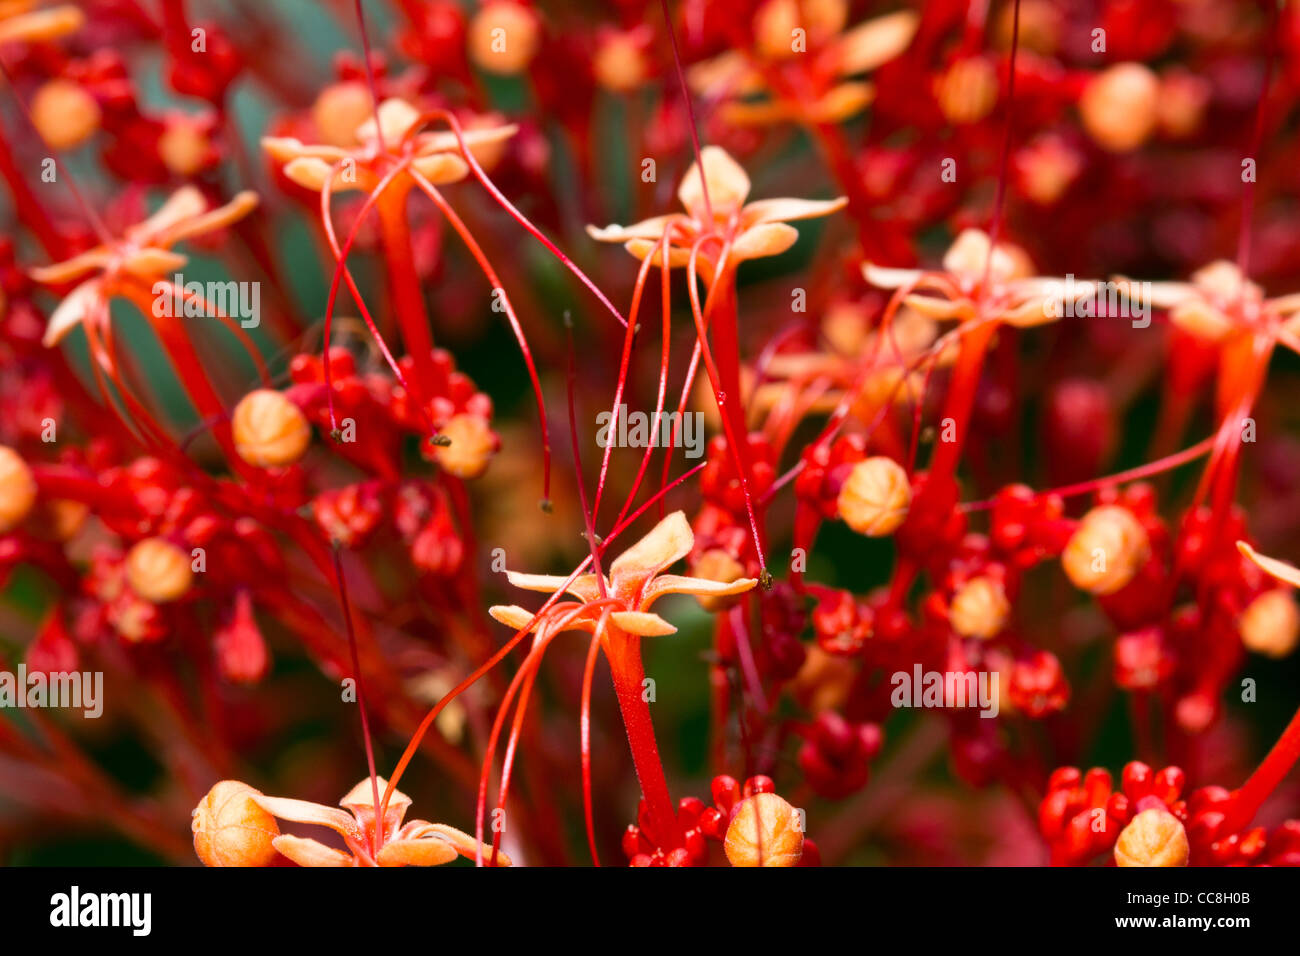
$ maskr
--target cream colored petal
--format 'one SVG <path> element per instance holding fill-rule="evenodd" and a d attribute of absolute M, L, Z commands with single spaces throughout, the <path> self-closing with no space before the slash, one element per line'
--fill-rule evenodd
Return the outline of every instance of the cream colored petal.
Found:
<path fill-rule="evenodd" d="M 745 95 L 762 89 L 764 84 L 760 73 L 752 67 L 742 51 L 732 50 L 715 57 L 689 67 L 686 74 L 689 86 L 698 93 L 708 96 L 724 96 Z"/>
<path fill-rule="evenodd" d="M 739 261 L 776 255 L 783 253 L 793 246 L 798 240 L 798 230 L 783 222 L 761 224 L 745 230 L 736 238 L 731 248 L 731 256 Z"/>
<path fill-rule="evenodd" d="M 628 633 L 646 637 L 663 636 L 676 633 L 677 629 L 662 618 L 653 613 L 637 611 L 616 611 L 609 615 L 611 622 L 622 630 Z"/>
<path fill-rule="evenodd" d="M 15 42 L 40 42 L 49 41 L 79 29 L 85 22 L 84 12 L 74 6 L 61 6 L 11 17 L 0 21 L 0 43 Z"/>
<path fill-rule="evenodd" d="M 991 264 L 988 263 L 991 239 L 988 234 L 979 229 L 967 228 L 960 233 L 946 253 L 942 261 L 943 269 L 950 273 L 967 276 L 982 276 L 987 267 L 993 278 L 1006 282 L 1028 278 L 1032 271 L 1028 256 L 1018 247 L 1008 243 L 999 242 L 993 255 Z"/>
<path fill-rule="evenodd" d="M 52 347 L 62 340 L 70 331 L 78 326 L 102 306 L 101 280 L 95 277 L 78 286 L 63 299 L 50 316 L 42 341 L 43 346 Z"/>
<path fill-rule="evenodd" d="M 579 575 L 566 585 L 569 576 L 529 574 L 507 571 L 507 579 L 514 586 L 524 589 L 548 594 L 563 590 L 586 602 L 599 598 L 599 582 L 594 574 Z"/>
<path fill-rule="evenodd" d="M 383 844 L 375 860 L 382 866 L 432 866 L 441 865 L 457 858 L 458 852 L 449 843 L 437 836 L 430 836 L 421 838 L 399 838 Z"/>
<path fill-rule="evenodd" d="M 632 255 L 639 260 L 650 259 L 652 265 L 658 266 L 662 263 L 661 242 L 644 239 L 634 239 L 624 243 L 624 248 Z M 689 263 L 690 255 L 688 250 L 670 244 L 669 248 L 668 263 L 670 268 L 684 267 Z"/>
<path fill-rule="evenodd" d="M 1300 293 L 1296 293 L 1278 297 L 1268 300 L 1267 304 L 1269 309 L 1277 315 L 1285 317 L 1290 315 L 1300 309 Z"/>
<path fill-rule="evenodd" d="M 741 578 L 731 582 L 723 582 L 697 577 L 673 575 L 659 575 L 652 580 L 643 593 L 641 604 L 642 611 L 664 595 L 680 593 L 698 596 L 720 597 L 742 593 L 751 589 L 757 584 L 757 579 Z"/>
<path fill-rule="evenodd" d="M 678 197 L 684 207 L 698 220 L 705 219 L 704 189 L 706 185 L 710 205 L 715 215 L 728 215 L 743 206 L 750 190 L 750 181 L 743 169 L 725 150 L 716 146 L 707 146 L 702 149 L 700 161 L 693 163 L 679 186 Z M 700 170 L 702 164 L 704 173 L 702 178 Z"/>
<path fill-rule="evenodd" d="M 1168 311 L 1170 321 L 1179 328 L 1197 338 L 1211 342 L 1218 341 L 1225 337 L 1233 328 L 1232 319 L 1203 298 L 1195 297 L 1184 300 Z"/>
<path fill-rule="evenodd" d="M 404 828 L 403 836 L 429 837 L 436 834 L 462 856 L 472 859 L 476 857 L 476 849 L 481 851 L 485 863 L 492 858 L 492 850 L 490 845 L 481 843 L 469 834 L 444 824 L 419 821 L 412 821 L 408 828 Z M 512 861 L 508 854 L 498 848 L 496 858 L 498 866 L 512 866 Z"/>
<path fill-rule="evenodd" d="M 895 289 L 914 284 L 920 281 L 924 274 L 922 270 L 893 268 L 879 266 L 867 261 L 863 266 L 863 275 L 869 283 L 877 288 L 890 289 Z"/>
<path fill-rule="evenodd" d="M 188 262 L 187 256 L 164 249 L 148 246 L 127 255 L 122 262 L 123 270 L 139 278 L 148 279 L 166 275 L 182 269 Z"/>
<path fill-rule="evenodd" d="M 345 179 L 343 170 L 321 159 L 315 158 L 301 158 L 290 161 L 283 169 L 284 174 L 295 183 L 307 189 L 318 192 L 322 190 L 333 172 L 333 181 L 331 185 L 331 191 L 336 193 L 360 189 L 360 184 L 355 176 Z"/>
<path fill-rule="evenodd" d="M 867 21 L 843 33 L 837 45 L 837 68 L 842 75 L 849 75 L 871 71 L 902 53 L 912 41 L 919 23 L 918 15 L 912 11 L 901 11 Z"/>
<path fill-rule="evenodd" d="M 837 85 L 817 100 L 807 112 L 805 118 L 812 123 L 826 123 L 831 124 L 845 122 L 866 109 L 874 100 L 876 91 L 874 84 L 862 82 L 849 82 Z"/>
<path fill-rule="evenodd" d="M 351 812 L 360 809 L 374 810 L 374 793 L 377 786 L 381 803 L 389 783 L 383 776 L 377 776 L 373 784 L 368 775 L 360 781 L 339 801 L 339 805 Z M 399 790 L 394 790 L 387 807 L 387 817 L 392 817 L 395 811 L 400 811 L 398 818 L 399 821 L 411 804 L 411 798 Z"/>
<path fill-rule="evenodd" d="M 489 608 L 489 615 L 495 620 L 517 631 L 526 629 L 533 630 L 538 622 L 534 620 L 535 613 L 518 606 L 512 605 L 510 606 L 493 606 Z"/>
<path fill-rule="evenodd" d="M 195 236 L 217 231 L 227 227 L 249 215 L 258 206 L 259 196 L 251 190 L 244 190 L 235 195 L 231 200 L 217 208 L 197 216 L 191 217 L 159 232 L 154 240 L 156 245 L 169 246 Z"/>
<path fill-rule="evenodd" d="M 803 113 L 800 107 L 784 99 L 764 99 L 749 101 L 733 101 L 723 104 L 720 110 L 720 117 L 727 124 L 738 126 L 763 126 L 798 120 Z"/>
<path fill-rule="evenodd" d="M 186 185 L 174 192 L 151 216 L 127 229 L 125 233 L 126 238 L 144 244 L 152 244 L 155 237 L 189 219 L 201 215 L 208 207 L 208 202 L 197 188 L 191 185 Z"/>
<path fill-rule="evenodd" d="M 904 297 L 904 304 L 924 316 L 937 321 L 964 320 L 972 317 L 975 311 L 973 303 L 967 298 L 952 299 L 937 296 L 914 294 L 910 294 Z"/>
<path fill-rule="evenodd" d="M 385 146 L 390 150 L 399 142 L 419 119 L 420 113 L 414 106 L 399 98 L 389 98 L 380 103 L 377 111 L 379 128 L 382 132 Z M 355 132 L 357 140 L 361 142 L 374 142 L 376 138 L 376 122 L 373 116 L 360 125 Z"/>
<path fill-rule="evenodd" d="M 847 197 L 839 197 L 832 200 L 808 200 L 793 198 L 777 198 L 757 201 L 747 204 L 742 211 L 741 224 L 746 228 L 765 223 L 786 222 L 826 216 L 838 211 L 847 205 Z"/>
<path fill-rule="evenodd" d="M 316 840 L 289 835 L 280 835 L 272 840 L 273 847 L 284 856 L 303 867 L 347 867 L 354 865 L 355 859 L 348 854 L 320 843 Z"/>
<path fill-rule="evenodd" d="M 1263 555 L 1258 552 L 1245 541 L 1237 541 L 1237 548 L 1242 555 L 1254 563 L 1271 576 L 1293 587 L 1300 587 L 1300 569 L 1277 559 Z"/>
<path fill-rule="evenodd" d="M 345 835 L 355 835 L 358 831 L 357 824 L 352 816 L 342 810 L 307 801 L 287 798 L 282 798 L 250 793 L 250 798 L 266 811 L 281 820 L 325 826 Z"/>
<path fill-rule="evenodd" d="M 30 268 L 28 273 L 34 281 L 44 284 L 55 285 L 75 280 L 90 272 L 104 269 L 113 260 L 110 252 L 103 246 L 97 246 L 66 260 L 47 266 Z"/>
<path fill-rule="evenodd" d="M 315 158 L 325 160 L 331 164 L 339 161 L 349 154 L 343 148 L 320 144 L 305 145 L 300 140 L 290 137 L 263 137 L 260 142 L 264 151 L 276 162 L 283 164 L 299 158 Z"/>
<path fill-rule="evenodd" d="M 443 152 L 415 158 L 410 166 L 434 186 L 462 181 L 469 173 L 469 167 L 463 158 L 453 153 Z"/>
<path fill-rule="evenodd" d="M 683 219 L 678 213 L 650 218 L 628 226 L 614 224 L 602 228 L 589 225 L 585 228 L 589 236 L 598 241 L 624 243 L 631 239 L 661 239 L 664 232 L 675 222 Z"/>
<path fill-rule="evenodd" d="M 1167 309 L 1193 298 L 1199 297 L 1200 293 L 1192 284 L 1179 282 L 1141 282 L 1120 277 L 1116 280 L 1122 290 L 1131 297 L 1147 301 L 1155 307 Z"/>
<path fill-rule="evenodd" d="M 1019 328 L 1030 328 L 1058 321 L 1064 314 L 1064 304 L 1062 299 L 1053 300 L 1051 306 L 1046 298 L 1031 297 L 1008 309 L 1000 318 L 1003 323 Z"/>
<path fill-rule="evenodd" d="M 519 127 L 514 124 L 503 125 L 462 131 L 461 137 L 477 159 L 479 153 L 473 147 L 480 145 L 490 145 L 505 141 L 517 133 Z M 426 154 L 436 152 L 460 153 L 460 142 L 454 132 L 445 130 L 421 134 L 418 139 L 418 152 Z"/>
<path fill-rule="evenodd" d="M 610 568 L 610 578 L 618 590 L 621 578 L 630 575 L 654 575 L 689 554 L 694 544 L 694 534 L 683 511 L 676 511 L 666 516 L 646 535 L 616 558 Z"/>

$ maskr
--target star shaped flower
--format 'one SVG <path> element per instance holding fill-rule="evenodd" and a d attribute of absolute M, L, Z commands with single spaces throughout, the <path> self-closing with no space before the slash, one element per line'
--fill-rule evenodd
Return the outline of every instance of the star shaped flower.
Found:
<path fill-rule="evenodd" d="M 435 186 L 459 181 L 469 173 L 469 167 L 461 154 L 460 143 L 453 132 L 416 132 L 422 115 L 414 106 L 399 98 L 390 98 L 379 104 L 376 117 L 366 121 L 355 131 L 358 144 L 354 149 L 325 144 L 305 144 L 292 137 L 264 137 L 261 145 L 289 179 L 309 190 L 321 191 L 332 176 L 331 191 L 373 190 L 395 163 L 405 163 Z M 488 148 L 507 139 L 516 132 L 517 126 L 504 125 L 463 131 L 464 140 L 482 163 L 475 147 Z M 409 174 L 403 173 L 396 178 L 410 180 Z"/>
<path fill-rule="evenodd" d="M 694 535 L 683 512 L 677 511 L 665 517 L 646 535 L 612 562 L 604 585 L 605 597 L 601 593 L 601 583 L 596 574 L 582 574 L 566 585 L 566 577 L 508 572 L 509 583 L 527 590 L 551 593 L 564 589 L 578 601 L 556 602 L 541 616 L 516 605 L 490 607 L 490 613 L 497 621 L 519 630 L 526 628 L 550 634 L 553 627 L 595 632 L 607 615 L 609 623 L 627 633 L 642 636 L 659 636 L 675 633 L 675 627 L 648 609 L 664 595 L 680 593 L 704 597 L 721 597 L 749 591 L 758 583 L 754 578 L 740 578 L 729 582 L 661 573 L 691 552 L 694 545 Z"/>
<path fill-rule="evenodd" d="M 979 229 L 963 229 L 944 256 L 941 271 L 889 268 L 866 262 L 863 272 L 868 282 L 879 288 L 903 290 L 905 304 L 933 319 L 965 322 L 977 319 L 1026 328 L 1054 321 L 1062 316 L 1067 295 L 1077 301 L 1096 295 L 1096 283 L 1078 280 L 1071 286 L 1059 278 L 1032 277 L 1032 263 L 1022 248 L 999 242 L 990 254 L 991 238 Z"/>
<path fill-rule="evenodd" d="M 1182 330 L 1203 341 L 1219 342 L 1234 330 L 1255 328 L 1272 331 L 1282 343 L 1295 350 L 1300 345 L 1300 293 L 1268 299 L 1258 285 L 1248 280 L 1237 265 L 1225 260 L 1217 260 L 1195 272 L 1188 283 L 1174 282 L 1135 283 L 1123 280 L 1134 296 L 1146 289 L 1151 304 L 1168 310 L 1170 320 Z"/>
<path fill-rule="evenodd" d="M 713 145 L 702 149 L 700 162 L 693 163 L 679 186 L 678 197 L 686 212 L 654 217 L 629 226 L 586 227 L 589 234 L 598 241 L 621 243 L 638 260 L 653 255 L 652 263 L 660 264 L 658 246 L 666 233 L 669 241 L 669 267 L 687 265 L 695 240 L 705 236 L 715 236 L 730 244 L 730 259 L 737 261 L 780 254 L 790 248 L 798 238 L 798 231 L 787 223 L 797 220 L 822 217 L 840 210 L 848 201 L 843 197 L 827 201 L 778 198 L 746 202 L 751 186 L 747 174 L 726 151 Z"/>
<path fill-rule="evenodd" d="M 247 216 L 258 204 L 256 192 L 242 191 L 223 206 L 212 209 L 196 187 L 185 186 L 174 193 L 152 216 L 126 229 L 121 238 L 95 247 L 62 262 L 29 270 L 33 279 L 47 285 L 61 285 L 98 273 L 80 283 L 65 297 L 49 319 L 43 341 L 47 347 L 55 345 L 74 328 L 86 321 L 108 321 L 107 302 L 129 287 L 151 296 L 154 282 L 186 266 L 188 258 L 170 248 L 185 239 L 216 232 Z"/>

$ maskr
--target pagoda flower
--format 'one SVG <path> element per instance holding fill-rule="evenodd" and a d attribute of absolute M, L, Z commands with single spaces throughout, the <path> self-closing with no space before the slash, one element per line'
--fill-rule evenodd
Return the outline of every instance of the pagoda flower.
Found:
<path fill-rule="evenodd" d="M 586 227 L 589 235 L 600 242 L 621 243 L 635 257 L 642 260 L 653 255 L 652 263 L 660 265 L 659 244 L 667 235 L 669 267 L 687 265 L 695 241 L 713 236 L 729 244 L 728 259 L 734 262 L 780 254 L 793 246 L 799 234 L 788 222 L 825 216 L 842 209 L 848 200 L 842 197 L 827 201 L 779 198 L 746 202 L 752 186 L 742 167 L 722 147 L 706 146 L 681 181 L 677 195 L 686 212 L 653 217 L 629 226 Z M 718 251 L 704 246 L 700 253 L 706 262 L 715 261 Z"/>
<path fill-rule="evenodd" d="M 1248 279 L 1236 264 L 1225 260 L 1217 260 L 1193 273 L 1190 282 L 1150 282 L 1136 283 L 1126 279 L 1119 280 L 1131 295 L 1143 295 L 1153 305 L 1168 310 L 1170 321 L 1185 332 L 1204 342 L 1221 342 L 1234 330 L 1263 331 L 1294 350 L 1300 350 L 1300 293 L 1265 299 L 1262 289 Z"/>
<path fill-rule="evenodd" d="M 106 304 L 115 296 L 124 296 L 139 304 L 147 315 L 153 313 L 153 300 L 160 290 L 170 300 L 189 297 L 165 278 L 188 264 L 188 257 L 171 249 L 180 241 L 221 231 L 249 214 L 258 204 L 258 196 L 250 191 L 240 192 L 226 204 L 214 209 L 194 186 L 186 186 L 173 193 L 152 216 L 126 229 L 121 237 L 56 264 L 30 269 L 31 278 L 45 285 L 61 285 L 81 280 L 51 315 L 42 341 L 48 348 L 57 344 L 75 327 L 96 325 L 95 332 L 105 332 L 109 315 Z"/>
<path fill-rule="evenodd" d="M 377 827 L 374 794 L 384 794 L 388 785 L 384 777 L 364 778 L 339 802 L 343 810 L 301 800 L 266 796 L 243 782 L 228 780 L 216 783 L 192 813 L 195 852 L 206 866 L 268 866 L 282 856 L 303 867 L 394 866 L 434 866 L 449 862 L 460 856 L 473 857 L 483 849 L 472 837 L 450 826 L 418 820 L 402 823 L 412 799 L 395 789 L 387 802 L 381 826 Z M 277 820 L 328 827 L 342 837 L 346 852 L 313 839 L 280 833 Z M 511 866 L 510 857 L 498 852 L 497 865 Z"/>
<path fill-rule="evenodd" d="M 754 50 L 733 50 L 691 68 L 687 81 L 699 95 L 726 101 L 720 112 L 724 121 L 735 124 L 768 124 L 790 120 L 829 125 L 846 121 L 867 107 L 875 96 L 871 83 L 853 79 L 873 70 L 899 55 L 911 42 L 920 20 L 915 12 L 906 10 L 888 14 L 846 29 L 849 4 L 844 0 L 767 0 L 758 6 L 753 18 Z M 788 76 L 797 69 L 797 79 Z"/>
<path fill-rule="evenodd" d="M 396 164 L 406 165 L 434 186 L 456 182 L 468 176 L 469 167 L 461 153 L 460 142 L 454 132 L 417 132 L 423 114 L 403 99 L 391 98 L 379 103 L 375 116 L 364 121 L 355 131 L 356 146 L 347 147 L 325 143 L 305 144 L 293 137 L 264 137 L 261 142 L 263 149 L 289 179 L 305 188 L 319 193 L 329 180 L 331 192 L 361 190 L 372 192 Z M 493 151 L 493 147 L 513 135 L 517 128 L 511 124 L 463 131 L 462 137 L 480 162 Z M 403 194 L 414 185 L 409 175 L 402 172 L 390 184 Z"/>
<path fill-rule="evenodd" d="M 1031 260 L 1021 248 L 1009 243 L 998 243 L 990 258 L 990 236 L 981 230 L 969 228 L 962 231 L 944 255 L 940 271 L 881 267 L 869 262 L 864 265 L 864 276 L 870 284 L 883 289 L 902 290 L 903 301 L 914 310 L 935 320 L 984 321 L 1021 327 L 1030 327 L 1054 321 L 1065 315 L 1068 304 L 1094 297 L 1098 286 L 1090 281 L 1068 282 L 1059 278 L 1033 277 Z"/>
<path fill-rule="evenodd" d="M 561 631 L 578 630 L 590 632 L 609 663 L 631 750 L 655 836 L 665 846 L 681 836 L 659 757 L 648 707 L 643 695 L 644 667 L 641 659 L 640 638 L 675 634 L 676 628 L 650 609 L 661 598 L 670 594 L 690 594 L 702 600 L 746 593 L 757 584 L 757 579 L 742 577 L 727 581 L 663 573 L 671 566 L 688 555 L 694 547 L 694 535 L 683 511 L 671 513 L 609 565 L 607 578 L 594 573 L 566 577 L 508 572 L 508 579 L 515 587 L 556 595 L 562 591 L 574 599 L 550 603 L 538 614 L 516 605 L 491 607 L 489 613 L 498 621 L 521 632 L 530 631 L 537 637 L 511 691 L 524 679 L 529 687 L 549 641 Z M 512 700 L 509 693 L 497 718 L 494 740 Z M 519 705 L 521 714 L 526 701 L 526 688 Z M 584 709 L 589 699 L 589 684 L 584 696 Z M 584 794 L 590 814 L 590 792 Z"/>

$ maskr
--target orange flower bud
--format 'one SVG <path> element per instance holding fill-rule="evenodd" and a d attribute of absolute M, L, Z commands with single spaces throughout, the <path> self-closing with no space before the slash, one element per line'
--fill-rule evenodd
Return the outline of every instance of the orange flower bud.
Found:
<path fill-rule="evenodd" d="M 101 110 L 94 97 L 79 84 L 70 80 L 57 78 L 44 83 L 33 97 L 31 104 L 32 120 L 43 140 L 53 149 L 70 149 L 84 142 L 96 132 L 101 123 Z"/>
<path fill-rule="evenodd" d="M 236 451 L 245 462 L 258 467 L 278 467 L 293 464 L 304 455 L 311 440 L 310 426 L 299 408 L 281 393 L 270 389 L 258 389 L 245 396 L 236 406 L 232 419 L 233 435 Z"/>
<path fill-rule="evenodd" d="M 1254 599 L 1241 614 L 1238 622 L 1243 644 L 1250 651 L 1274 658 L 1281 658 L 1290 654 L 1295 648 L 1300 637 L 1300 614 L 1288 588 L 1278 588 L 1265 592 Z"/>
<path fill-rule="evenodd" d="M 615 93 L 625 93 L 637 89 L 645 80 L 648 70 L 644 48 L 635 35 L 628 32 L 610 33 L 600 41 L 593 59 L 593 73 L 599 85 Z"/>
<path fill-rule="evenodd" d="M 1157 122 L 1160 103 L 1160 85 L 1155 73 L 1139 63 L 1120 63 L 1105 70 L 1091 80 L 1084 90 L 1079 103 L 1083 124 L 1089 135 L 1103 148 L 1113 152 L 1125 152 L 1137 148 L 1149 137 Z"/>
<path fill-rule="evenodd" d="M 176 600 L 189 591 L 193 581 L 193 573 L 189 557 L 180 548 L 162 538 L 154 537 L 142 540 L 132 547 L 126 558 L 126 573 L 128 584 L 139 597 L 154 604 L 161 604 Z"/>
<path fill-rule="evenodd" d="M 279 835 L 278 826 L 273 816 L 251 799 L 262 794 L 241 781 L 225 780 L 216 783 L 200 802 L 192 813 L 192 829 L 196 854 L 205 866 L 253 867 L 270 865 L 278 856 L 271 842 Z"/>
<path fill-rule="evenodd" d="M 312 107 L 312 118 L 323 143 L 345 148 L 357 145 L 356 130 L 373 117 L 372 99 L 366 84 L 360 81 L 345 81 L 328 85 L 321 91 Z"/>
<path fill-rule="evenodd" d="M 0 534 L 8 533 L 20 524 L 29 514 L 37 498 L 37 485 L 30 469 L 22 458 L 14 451 L 6 446 L 0 446 Z"/>
<path fill-rule="evenodd" d="M 785 867 L 797 865 L 802 855 L 804 837 L 800 824 L 800 816 L 793 806 L 775 793 L 765 792 L 749 797 L 740 803 L 726 832 L 724 847 L 727 858 L 734 867 L 768 866 Z"/>
<path fill-rule="evenodd" d="M 796 29 L 806 29 L 801 20 L 799 5 L 795 0 L 766 0 L 754 14 L 753 29 L 757 50 L 763 56 L 770 59 L 784 59 L 796 55 L 794 39 Z M 806 31 L 803 39 L 806 44 Z"/>
<path fill-rule="evenodd" d="M 961 636 L 986 640 L 998 634 L 1004 626 L 1010 611 L 1010 606 L 1001 583 L 987 576 L 978 576 L 965 583 L 955 594 L 949 607 L 949 618 L 952 628 Z"/>
<path fill-rule="evenodd" d="M 875 537 L 888 535 L 898 528 L 906 518 L 911 500 L 911 489 L 907 475 L 903 468 L 890 458 L 876 455 L 854 465 L 838 496 L 837 506 L 840 517 L 854 530 L 865 535 Z"/>
<path fill-rule="evenodd" d="M 1067 544 L 1061 559 L 1065 573 L 1076 587 L 1098 595 L 1111 594 L 1125 587 L 1148 557 L 1150 550 L 1149 538 L 1143 526 L 1128 509 L 1113 504 L 1095 508 L 1087 513 Z"/>
<path fill-rule="evenodd" d="M 954 125 L 967 125 L 977 123 L 991 113 L 997 101 L 999 86 L 996 68 L 990 60 L 978 56 L 957 60 L 940 76 L 934 80 L 934 93 L 941 111 L 947 120 Z"/>
<path fill-rule="evenodd" d="M 1174 815 L 1163 808 L 1157 807 L 1139 812 L 1120 833 L 1114 851 L 1116 865 L 1122 867 L 1178 867 L 1187 865 L 1190 852 L 1189 842 L 1183 825 Z"/>
<path fill-rule="evenodd" d="M 485 472 L 492 457 L 497 451 L 499 444 L 497 437 L 491 430 L 486 420 L 477 415 L 463 413 L 453 416 L 440 430 L 440 435 L 451 443 L 435 446 L 434 457 L 438 464 L 456 477 L 467 479 L 477 478 Z"/>
<path fill-rule="evenodd" d="M 159 156 L 168 169 L 179 176 L 192 176 L 201 170 L 214 156 L 211 140 L 200 123 L 188 116 L 173 116 L 168 119 L 166 126 L 158 141 Z"/>
<path fill-rule="evenodd" d="M 528 7 L 510 0 L 494 0 L 483 5 L 469 24 L 467 40 L 470 58 L 477 66 L 491 73 L 513 75 L 525 70 L 536 54 L 540 43 L 540 25 L 536 14 Z"/>

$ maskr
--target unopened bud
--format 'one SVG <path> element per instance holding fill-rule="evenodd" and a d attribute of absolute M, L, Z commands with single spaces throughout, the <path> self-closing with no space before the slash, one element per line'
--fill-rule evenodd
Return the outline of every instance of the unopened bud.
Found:
<path fill-rule="evenodd" d="M 101 110 L 93 96 L 81 85 L 71 80 L 56 78 L 44 83 L 33 97 L 31 104 L 32 121 L 44 141 L 52 148 L 62 150 L 76 147 L 91 137 L 100 126 Z"/>
<path fill-rule="evenodd" d="M 29 467 L 19 454 L 6 446 L 0 446 L 0 534 L 8 533 L 20 524 L 31 511 L 37 496 L 37 485 Z"/>
<path fill-rule="evenodd" d="M 540 26 L 537 16 L 530 8 L 510 0 L 494 0 L 483 5 L 469 24 L 467 39 L 470 58 L 480 68 L 492 73 L 507 75 L 517 74 L 526 69 L 536 54 L 540 43 Z"/>
<path fill-rule="evenodd" d="M 1179 867 L 1187 865 L 1190 853 L 1190 848 L 1184 825 L 1171 813 L 1159 806 L 1139 812 L 1120 833 L 1114 851 L 1116 865 L 1122 867 Z"/>
<path fill-rule="evenodd" d="M 301 410 L 280 392 L 269 389 L 258 389 L 244 396 L 235 408 L 232 420 L 233 437 L 237 454 L 246 462 L 257 467 L 280 467 L 294 464 L 304 455 L 311 441 L 311 429 Z"/>
<path fill-rule="evenodd" d="M 140 597 L 154 604 L 161 604 L 177 600 L 188 592 L 193 582 L 193 573 L 189 556 L 175 545 L 161 538 L 154 537 L 142 540 L 132 547 L 126 558 L 126 576 L 131 589 Z"/>
<path fill-rule="evenodd" d="M 1114 504 L 1095 508 L 1086 514 L 1070 539 L 1062 555 L 1062 567 L 1075 587 L 1099 595 L 1111 594 L 1123 588 L 1130 582 L 1149 555 L 1150 545 L 1146 530 L 1128 509 Z"/>
<path fill-rule="evenodd" d="M 484 418 L 478 415 L 464 413 L 453 416 L 440 430 L 440 435 L 449 441 L 445 444 L 440 443 L 434 448 L 433 457 L 442 468 L 459 478 L 470 479 L 478 477 L 485 472 L 492 457 L 498 449 L 499 441 Z"/>
<path fill-rule="evenodd" d="M 1092 138 L 1105 149 L 1114 152 L 1130 151 L 1141 145 L 1153 131 L 1158 118 L 1160 85 L 1155 73 L 1139 63 L 1121 63 L 1107 69 L 1092 79 L 1082 93 L 1079 105 L 1084 127 Z"/>
<path fill-rule="evenodd" d="M 724 846 L 727 858 L 734 867 L 787 867 L 797 865 L 802 855 L 804 836 L 799 824 L 800 818 L 795 808 L 775 793 L 765 792 L 749 797 L 740 803 L 727 829 Z"/>
<path fill-rule="evenodd" d="M 270 865 L 278 856 L 272 842 L 279 834 L 278 826 L 273 816 L 263 809 L 252 799 L 261 793 L 241 781 L 225 780 L 214 785 L 193 811 L 192 826 L 196 854 L 207 867 L 253 867 Z"/>
<path fill-rule="evenodd" d="M 1240 615 L 1239 628 L 1243 644 L 1250 651 L 1274 658 L 1281 658 L 1290 654 L 1295 648 L 1300 637 L 1300 615 L 1289 589 L 1279 588 L 1267 591 L 1255 598 Z"/>
<path fill-rule="evenodd" d="M 906 473 L 902 467 L 888 457 L 876 456 L 855 464 L 839 493 L 837 506 L 840 517 L 854 530 L 868 536 L 877 537 L 892 534 L 906 519 L 911 500 L 911 487 Z"/>
<path fill-rule="evenodd" d="M 1001 582 L 987 576 L 978 576 L 965 583 L 954 595 L 949 610 L 949 618 L 952 629 L 962 636 L 986 640 L 996 635 L 1003 629 L 1010 611 L 1010 606 Z"/>

